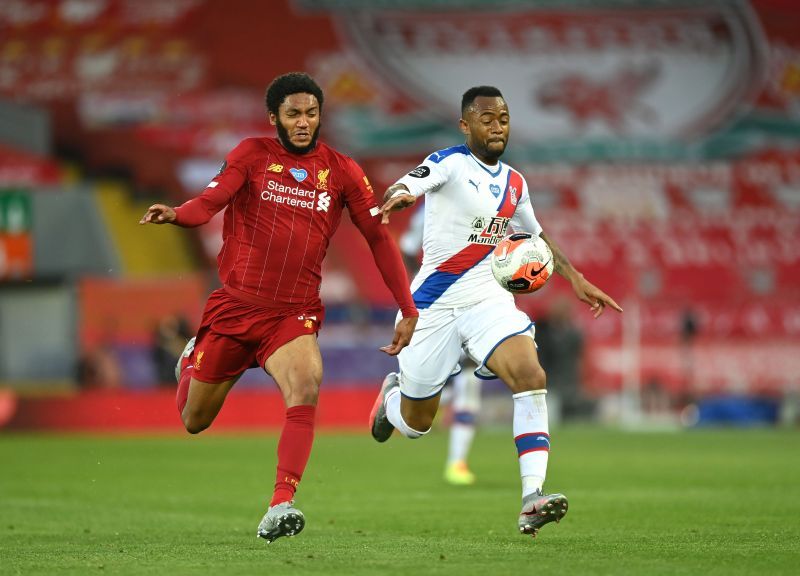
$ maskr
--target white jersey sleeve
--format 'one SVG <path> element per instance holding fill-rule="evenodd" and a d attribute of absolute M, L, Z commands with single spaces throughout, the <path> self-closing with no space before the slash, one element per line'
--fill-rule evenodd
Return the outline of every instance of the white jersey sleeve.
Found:
<path fill-rule="evenodd" d="M 515 232 L 526 232 L 538 237 L 543 230 L 535 215 L 527 183 L 523 177 L 523 188 L 520 200 L 517 205 L 515 213 L 511 220 L 510 224 Z"/>
<path fill-rule="evenodd" d="M 396 183 L 405 185 L 414 196 L 419 197 L 429 192 L 435 191 L 441 188 L 449 179 L 451 175 L 450 171 L 452 166 L 452 162 L 442 162 L 437 153 L 433 153 L 424 160 L 421 164 L 399 179 Z"/>

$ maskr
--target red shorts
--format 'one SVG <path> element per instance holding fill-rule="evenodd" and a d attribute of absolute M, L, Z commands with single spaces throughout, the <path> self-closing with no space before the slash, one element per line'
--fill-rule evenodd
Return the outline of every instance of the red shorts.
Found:
<path fill-rule="evenodd" d="M 202 382 L 217 383 L 236 378 L 248 368 L 259 366 L 263 367 L 266 361 L 277 349 L 299 336 L 317 334 L 324 318 L 324 306 L 271 309 L 245 302 L 219 288 L 211 294 L 206 304 L 201 325 L 198 331 L 194 350 L 189 360 L 193 367 L 193 377 Z"/>

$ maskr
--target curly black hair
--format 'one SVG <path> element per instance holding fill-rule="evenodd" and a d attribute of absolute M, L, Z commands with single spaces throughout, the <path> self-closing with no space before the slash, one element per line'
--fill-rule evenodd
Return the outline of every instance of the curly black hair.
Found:
<path fill-rule="evenodd" d="M 462 95 L 461 111 L 462 117 L 466 115 L 468 109 L 474 102 L 477 97 L 485 96 L 490 97 L 504 97 L 498 88 L 491 86 L 477 86 L 469 89 Z"/>
<path fill-rule="evenodd" d="M 278 116 L 278 109 L 288 95 L 299 93 L 309 93 L 316 97 L 321 112 L 324 98 L 322 90 L 313 78 L 307 74 L 302 72 L 290 72 L 277 77 L 271 82 L 266 91 L 265 99 L 267 111 Z"/>

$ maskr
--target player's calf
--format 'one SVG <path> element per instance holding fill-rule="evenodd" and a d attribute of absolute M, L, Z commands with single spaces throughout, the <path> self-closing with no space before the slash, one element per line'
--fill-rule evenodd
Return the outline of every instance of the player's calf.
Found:
<path fill-rule="evenodd" d="M 426 434 L 432 427 L 436 412 L 432 412 L 413 407 L 414 400 L 407 403 L 401 402 L 401 413 L 404 421 L 409 428 L 415 431 L 419 431 L 420 436 Z"/>
<path fill-rule="evenodd" d="M 181 417 L 186 430 L 193 435 L 203 431 L 211 425 L 221 409 L 228 392 L 236 382 L 236 378 L 217 383 L 206 383 L 192 378 L 190 384 L 186 403 L 181 412 Z"/>
<path fill-rule="evenodd" d="M 439 399 L 438 395 L 433 399 L 418 401 L 410 400 L 400 394 L 400 375 L 391 372 L 384 380 L 381 390 L 374 404 L 370 417 L 370 425 L 373 438 L 379 442 L 384 442 L 389 439 L 395 429 L 408 438 L 413 439 L 420 438 L 429 432 Z M 407 406 L 406 402 L 413 402 L 420 409 L 421 419 L 412 421 L 420 427 L 418 428 L 406 421 L 403 413 Z"/>

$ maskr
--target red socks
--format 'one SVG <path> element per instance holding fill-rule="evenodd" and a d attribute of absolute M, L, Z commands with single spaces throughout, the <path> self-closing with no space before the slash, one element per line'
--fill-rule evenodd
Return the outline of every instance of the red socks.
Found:
<path fill-rule="evenodd" d="M 275 487 L 270 506 L 283 502 L 292 500 L 301 479 L 311 452 L 314 436 L 315 406 L 309 405 L 293 406 L 286 410 L 285 421 L 277 448 L 278 460 Z M 192 376 L 192 370 L 187 367 L 181 373 L 176 400 L 178 409 L 181 414 L 187 402 L 190 381 Z"/>
<path fill-rule="evenodd" d="M 278 459 L 275 489 L 270 506 L 283 502 L 292 500 L 309 458 L 314 436 L 315 405 L 299 405 L 287 409 L 285 421 L 277 448 Z"/>

